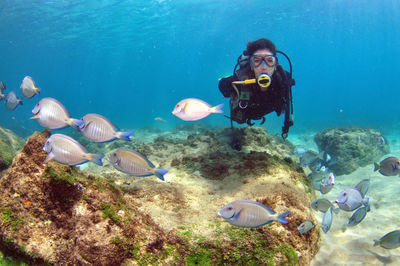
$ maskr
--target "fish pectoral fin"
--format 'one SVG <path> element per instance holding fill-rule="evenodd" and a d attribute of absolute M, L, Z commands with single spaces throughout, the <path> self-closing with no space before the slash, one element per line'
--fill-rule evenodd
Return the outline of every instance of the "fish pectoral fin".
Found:
<path fill-rule="evenodd" d="M 44 163 L 46 163 L 52 159 L 54 158 L 54 154 L 53 153 L 49 153 L 47 157 L 45 158 Z"/>
<path fill-rule="evenodd" d="M 240 209 L 232 218 L 232 220 L 238 220 L 239 219 L 243 209 Z"/>
<path fill-rule="evenodd" d="M 31 119 L 38 119 L 39 117 L 39 113 L 37 113 L 37 114 L 30 118 Z"/>

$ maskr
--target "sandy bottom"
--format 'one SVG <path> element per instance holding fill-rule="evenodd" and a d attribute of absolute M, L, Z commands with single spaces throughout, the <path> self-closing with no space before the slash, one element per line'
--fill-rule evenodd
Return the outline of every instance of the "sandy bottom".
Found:
<path fill-rule="evenodd" d="M 387 250 L 377 246 L 373 247 L 374 240 L 380 239 L 384 235 L 394 230 L 400 229 L 400 199 L 399 195 L 400 191 L 400 178 L 396 176 L 394 177 L 387 177 L 383 176 L 377 172 L 373 172 L 373 165 L 361 168 L 349 175 L 344 175 L 336 177 L 335 187 L 327 194 L 323 195 L 317 191 L 315 197 L 320 198 L 325 197 L 333 202 L 345 187 L 356 185 L 361 180 L 370 178 L 370 187 L 367 195 L 370 199 L 371 207 L 371 211 L 367 215 L 362 222 L 354 227 L 347 227 L 348 220 L 353 212 L 347 212 L 341 211 L 334 216 L 331 229 L 325 234 L 321 231 L 321 249 L 310 265 L 400 265 L 400 248 L 396 249 Z M 392 135 L 387 136 L 391 149 L 391 154 L 383 156 L 383 159 L 391 155 L 400 157 L 400 136 Z M 315 144 L 312 140 L 312 137 L 302 136 L 293 136 L 291 140 L 294 144 L 313 149 L 317 151 Z M 318 221 L 322 221 L 323 213 L 319 212 L 314 212 Z"/>

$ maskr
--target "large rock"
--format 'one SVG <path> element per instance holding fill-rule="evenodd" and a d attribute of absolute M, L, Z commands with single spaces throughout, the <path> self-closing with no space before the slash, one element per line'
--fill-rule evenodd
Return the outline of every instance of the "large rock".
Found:
<path fill-rule="evenodd" d="M 5 169 L 11 164 L 12 160 L 22 148 L 25 142 L 25 140 L 15 134 L 10 130 L 0 127 L 0 171 L 4 170 Z"/>
<path fill-rule="evenodd" d="M 319 132 L 314 138 L 319 150 L 322 151 L 326 151 L 336 163 L 329 167 L 337 175 L 350 174 L 358 168 L 372 164 L 386 154 L 390 153 L 390 148 L 387 140 L 379 131 L 369 128 L 347 127 L 329 129 Z"/>
<path fill-rule="evenodd" d="M 230 149 L 228 141 L 224 138 L 226 131 L 208 132 L 190 135 L 185 141 L 172 138 L 157 138 L 154 142 L 141 145 L 138 149 L 147 155 L 153 163 L 170 171 L 164 183 L 155 177 L 141 178 L 132 178 L 114 171 L 113 167 L 106 162 L 104 167 L 98 167 L 103 177 L 52 161 L 43 165 L 46 154 L 41 149 L 50 132 L 36 133 L 30 137 L 24 147 L 0 182 L 0 197 L 1 215 L 0 226 L 1 246 L 14 255 L 22 256 L 31 264 L 53 263 L 59 265 L 100 265 L 151 264 L 155 265 L 178 264 L 237 264 L 241 265 L 256 264 L 308 264 L 319 248 L 320 231 L 316 229 L 305 235 L 298 234 L 297 227 L 305 220 L 315 220 L 308 206 L 313 197 L 303 171 L 288 157 L 269 154 L 266 150 L 291 150 L 285 143 L 261 130 L 250 129 L 244 134 L 266 142 L 262 145 L 256 144 L 256 152 L 248 145 L 248 152 L 237 152 Z M 288 224 L 274 223 L 255 229 L 240 228 L 232 226 L 216 215 L 220 208 L 234 199 L 257 200 L 280 213 L 289 210 Z M 228 166 L 225 170 L 218 172 L 219 164 Z M 115 183 L 125 184 L 121 190 Z"/>

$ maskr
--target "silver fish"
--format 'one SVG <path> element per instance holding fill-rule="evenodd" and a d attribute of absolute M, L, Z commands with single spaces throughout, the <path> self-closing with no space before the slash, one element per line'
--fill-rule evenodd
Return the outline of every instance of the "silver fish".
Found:
<path fill-rule="evenodd" d="M 326 194 L 326 193 L 330 192 L 334 185 L 335 179 L 335 178 L 333 174 L 334 173 L 330 173 L 328 177 L 324 181 L 320 183 L 320 190 L 322 194 Z"/>
<path fill-rule="evenodd" d="M 392 249 L 400 247 L 400 230 L 395 230 L 385 235 L 378 240 L 374 240 L 374 245 L 372 246 L 376 246 L 378 245 L 386 249 Z"/>
<path fill-rule="evenodd" d="M 162 123 L 167 123 L 169 122 L 164 119 L 160 117 L 156 117 L 153 119 L 157 122 Z"/>
<path fill-rule="evenodd" d="M 308 220 L 304 222 L 298 227 L 298 231 L 302 234 L 305 234 L 312 230 L 315 226 L 313 222 L 310 220 Z"/>
<path fill-rule="evenodd" d="M 68 126 L 68 125 L 76 129 L 78 129 L 84 122 L 84 121 L 77 119 L 70 118 L 70 115 L 66 108 L 57 100 L 51 97 L 47 97 L 39 101 L 33 109 L 32 112 L 35 115 L 30 119 L 38 119 L 39 124 L 50 129 L 60 129 Z"/>
<path fill-rule="evenodd" d="M 318 180 L 319 181 L 326 178 L 328 176 L 329 172 L 329 170 L 324 166 L 322 166 L 319 171 L 314 171 L 310 173 L 307 177 L 310 179 L 314 180 Z"/>
<path fill-rule="evenodd" d="M 148 159 L 139 153 L 130 149 L 120 148 L 113 152 L 107 159 L 116 169 L 127 174 L 140 177 L 144 177 L 148 176 L 155 175 L 160 179 L 164 181 L 164 176 L 168 171 L 164 169 L 159 169 L 154 166 Z"/>
<path fill-rule="evenodd" d="M 367 211 L 367 207 L 364 206 L 356 210 L 350 218 L 348 224 L 349 228 L 350 227 L 354 226 L 358 224 L 365 218 Z"/>
<path fill-rule="evenodd" d="M 105 156 L 102 154 L 92 154 L 88 153 L 86 149 L 79 143 L 75 140 L 68 136 L 61 134 L 52 134 L 47 140 L 44 145 L 43 149 L 48 155 L 43 163 L 47 163 L 49 160 L 53 159 L 63 164 L 72 165 L 77 165 L 81 164 L 90 160 L 91 161 L 101 166 L 102 166 L 102 158 Z"/>
<path fill-rule="evenodd" d="M 324 233 L 327 233 L 329 230 L 332 224 L 333 217 L 332 210 L 333 207 L 331 206 L 325 213 L 323 217 L 321 227 Z"/>
<path fill-rule="evenodd" d="M 30 76 L 26 76 L 23 80 L 21 85 L 20 87 L 23 94 L 26 98 L 32 98 L 36 93 L 36 95 L 40 95 L 40 88 L 36 87 L 36 85 L 32 78 Z"/>
<path fill-rule="evenodd" d="M 98 142 L 106 142 L 114 140 L 117 138 L 126 140 L 130 142 L 130 136 L 134 133 L 131 131 L 121 132 L 113 123 L 103 116 L 96 114 L 86 114 L 82 119 L 84 122 L 79 129 L 85 137 L 93 141 Z"/>
<path fill-rule="evenodd" d="M 313 209 L 316 210 L 323 212 L 326 212 L 329 208 L 329 207 L 333 206 L 332 202 L 325 198 L 321 198 L 314 201 L 310 204 Z"/>
<path fill-rule="evenodd" d="M 343 210 L 346 211 L 353 211 L 358 208 L 362 205 L 364 204 L 366 207 L 368 204 L 369 200 L 368 196 L 364 201 L 363 196 L 363 195 L 357 188 L 353 187 L 347 187 L 340 193 L 335 203 L 337 203 L 338 207 Z"/>
<path fill-rule="evenodd" d="M 209 104 L 200 99 L 190 98 L 182 100 L 177 104 L 172 112 L 172 114 L 185 121 L 196 121 L 206 117 L 213 113 L 223 113 L 222 107 L 223 109 L 224 103 L 213 107 Z"/>
<path fill-rule="evenodd" d="M 305 167 L 316 162 L 320 162 L 322 157 L 321 158 L 322 154 L 318 154 L 317 152 L 310 150 L 306 150 L 308 151 L 303 152 L 300 158 L 300 165 L 301 167 Z"/>
<path fill-rule="evenodd" d="M 217 214 L 222 217 L 231 224 L 236 226 L 253 228 L 262 226 L 270 223 L 273 221 L 278 221 L 282 223 L 288 223 L 286 217 L 290 212 L 288 211 L 280 214 L 276 214 L 275 211 L 260 203 L 255 201 L 245 200 L 237 200 L 230 203 L 223 207 Z"/>
<path fill-rule="evenodd" d="M 7 96 L 3 94 L 3 92 L 6 88 L 6 85 L 2 82 L 4 81 L 0 81 L 0 100 L 1 100 L 5 98 Z"/>
<path fill-rule="evenodd" d="M 13 110 L 19 105 L 23 105 L 22 100 L 22 98 L 18 98 L 15 92 L 14 91 L 10 91 L 5 97 L 5 101 L 6 107 L 8 110 Z"/>
<path fill-rule="evenodd" d="M 374 171 L 380 171 L 378 172 L 385 176 L 395 176 L 400 174 L 400 161 L 397 157 L 391 156 L 381 161 L 379 164 L 375 162 L 374 165 Z"/>

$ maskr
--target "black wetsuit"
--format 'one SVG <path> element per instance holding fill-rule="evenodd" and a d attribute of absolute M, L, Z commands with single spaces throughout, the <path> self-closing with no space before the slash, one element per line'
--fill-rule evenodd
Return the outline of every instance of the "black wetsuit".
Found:
<path fill-rule="evenodd" d="M 243 76 L 247 79 L 254 78 L 254 74 L 251 70 L 247 69 L 245 75 L 241 74 L 242 78 L 238 77 L 238 73 L 240 76 L 240 68 L 235 75 L 220 79 L 219 84 L 219 88 L 224 97 L 231 97 L 231 118 L 238 123 L 244 123 L 253 120 L 257 120 L 274 111 L 279 116 L 285 111 L 290 104 L 289 99 L 289 87 L 288 82 L 289 74 L 283 70 L 281 66 L 278 66 L 272 77 L 271 85 L 266 90 L 262 92 L 258 84 L 244 85 L 236 85 L 241 94 L 243 90 L 248 91 L 248 97 L 244 100 L 236 101 L 236 102 L 240 102 L 241 107 L 233 100 L 237 98 L 237 94 L 232 85 L 233 81 L 243 80 Z"/>

